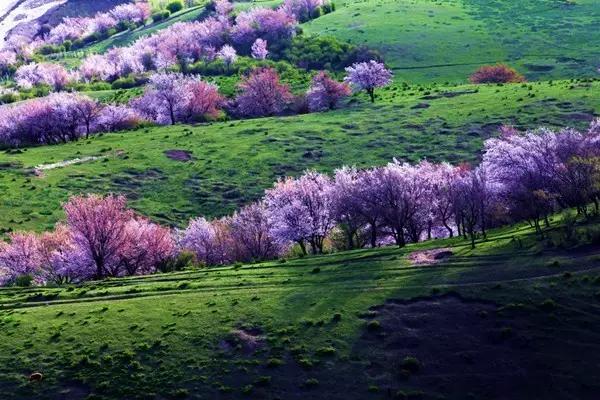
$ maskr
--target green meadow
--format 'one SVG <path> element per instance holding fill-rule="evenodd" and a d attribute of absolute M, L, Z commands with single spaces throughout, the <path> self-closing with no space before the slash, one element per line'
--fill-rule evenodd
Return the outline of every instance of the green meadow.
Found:
<path fill-rule="evenodd" d="M 484 86 L 463 85 L 448 87 L 433 85 L 408 87 L 395 85 L 378 92 L 377 102 L 372 106 L 363 94 L 353 98 L 347 108 L 326 113 L 237 121 L 229 121 L 191 126 L 184 125 L 148 128 L 130 132 L 105 134 L 68 144 L 0 152 L 0 189 L 4 193 L 0 208 L 0 226 L 5 230 L 42 230 L 51 228 L 62 216 L 60 205 L 71 195 L 81 193 L 121 193 L 127 196 L 132 207 L 156 221 L 174 226 L 182 226 L 190 217 L 224 215 L 262 196 L 264 190 L 280 177 L 298 175 L 308 168 L 328 172 L 345 165 L 368 166 L 385 164 L 396 158 L 414 162 L 424 159 L 454 162 L 476 162 L 484 140 L 495 135 L 502 124 L 511 124 L 521 128 L 570 126 L 584 128 L 600 109 L 600 81 L 581 80 L 577 81 L 536 82 L 524 85 Z M 42 171 L 36 174 L 35 167 L 84 157 L 98 157 L 93 160 Z"/>

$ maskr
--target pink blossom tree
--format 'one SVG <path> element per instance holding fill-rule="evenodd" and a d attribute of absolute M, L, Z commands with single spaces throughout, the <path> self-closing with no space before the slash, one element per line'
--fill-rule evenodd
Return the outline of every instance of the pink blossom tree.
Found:
<path fill-rule="evenodd" d="M 17 58 L 16 53 L 10 50 L 0 50 L 0 74 L 3 75 L 8 73 L 11 67 L 17 63 Z"/>
<path fill-rule="evenodd" d="M 252 70 L 249 76 L 242 81 L 238 86 L 240 92 L 236 98 L 237 110 L 241 115 L 248 117 L 252 117 L 271 116 L 279 114 L 283 111 L 287 103 L 291 101 L 293 97 L 287 85 L 280 83 L 279 76 L 275 70 L 271 68 L 261 68 Z"/>
<path fill-rule="evenodd" d="M 293 16 L 299 21 L 304 22 L 312 19 L 315 12 L 320 7 L 326 4 L 326 0 L 285 0 L 280 8 L 289 15 Z"/>
<path fill-rule="evenodd" d="M 224 45 L 219 51 L 216 56 L 223 61 L 226 66 L 227 70 L 229 71 L 231 67 L 235 62 L 237 59 L 237 53 L 235 49 L 231 46 L 227 45 Z"/>
<path fill-rule="evenodd" d="M 36 235 L 32 233 L 14 233 L 9 235 L 10 244 L 0 241 L 0 269 L 4 269 L 4 280 L 10 282 L 21 276 L 29 276 L 39 282 L 41 279 L 41 261 L 39 250 L 40 244 Z"/>
<path fill-rule="evenodd" d="M 132 102 L 133 107 L 143 114 L 160 124 L 170 124 L 174 125 L 180 120 L 185 112 L 185 106 L 188 102 L 188 94 L 186 86 L 190 79 L 178 73 L 157 73 L 152 76 L 143 96 L 137 99 Z"/>
<path fill-rule="evenodd" d="M 279 181 L 273 188 L 266 191 L 265 200 L 273 227 L 271 232 L 281 243 L 292 242 L 297 242 L 303 253 L 306 253 L 306 244 L 310 244 L 313 255 L 323 251 L 324 240 L 335 224 L 332 206 L 331 181 L 327 176 L 312 171 L 308 171 L 298 179 L 288 178 Z"/>
<path fill-rule="evenodd" d="M 248 54 L 251 46 L 258 38 L 266 40 L 270 43 L 281 43 L 289 40 L 294 36 L 298 22 L 293 16 L 280 9 L 276 10 L 265 8 L 253 8 L 249 10 L 240 12 L 236 18 L 235 23 L 231 31 L 231 37 L 234 43 L 244 54 Z"/>
<path fill-rule="evenodd" d="M 351 66 L 346 68 L 347 75 L 345 81 L 358 90 L 365 90 L 369 95 L 372 102 L 376 101 L 375 100 L 374 92 L 376 88 L 387 86 L 391 82 L 392 72 L 385 67 L 385 65 L 373 60 L 366 62 L 355 63 Z"/>
<path fill-rule="evenodd" d="M 160 124 L 175 124 L 182 121 L 201 120 L 208 118 L 215 117 L 219 114 L 223 99 L 219 94 L 216 86 L 205 82 L 196 77 L 188 76 L 178 73 L 157 73 L 152 76 L 143 96 L 133 101 L 132 106 L 150 119 Z"/>
<path fill-rule="evenodd" d="M 186 89 L 189 93 L 188 102 L 186 105 L 187 112 L 186 121 L 203 121 L 207 119 L 213 119 L 218 117 L 225 100 L 219 93 L 217 86 L 199 79 L 195 79 L 186 85 Z"/>
<path fill-rule="evenodd" d="M 232 237 L 239 251 L 239 255 L 243 261 L 257 261 L 271 259 L 279 256 L 284 248 L 276 239 L 272 234 L 273 227 L 271 223 L 266 205 L 263 201 L 259 203 L 254 203 L 243 208 L 232 216 L 230 225 Z"/>
<path fill-rule="evenodd" d="M 179 248 L 190 251 L 194 253 L 197 260 L 207 266 L 225 264 L 231 261 L 231 243 L 226 221 L 208 221 L 204 218 L 198 218 L 190 221 L 188 227 L 183 231 L 179 232 Z"/>
<path fill-rule="evenodd" d="M 15 80 L 18 86 L 24 89 L 30 89 L 35 86 L 45 84 L 58 91 L 63 89 L 71 80 L 71 77 L 68 71 L 63 67 L 61 65 L 49 63 L 33 63 L 24 65 L 18 68 L 15 74 Z"/>
<path fill-rule="evenodd" d="M 310 87 L 307 93 L 307 98 L 310 112 L 314 112 L 327 110 L 331 110 L 337 107 L 341 101 L 343 99 L 351 94 L 351 90 L 348 84 L 334 81 L 326 72 L 320 71 L 313 79 Z"/>
<path fill-rule="evenodd" d="M 233 4 L 228 0 L 215 0 L 214 3 L 215 11 L 218 15 L 223 16 L 229 16 L 233 10 L 234 8 Z"/>
<path fill-rule="evenodd" d="M 106 197 L 94 195 L 72 197 L 64 206 L 67 221 L 67 225 L 73 236 L 73 241 L 87 259 L 93 262 L 95 272 L 94 278 L 101 279 L 107 276 L 119 276 L 121 264 L 120 256 L 124 251 L 129 239 L 127 225 L 133 217 L 132 212 L 126 208 L 126 201 L 124 197 L 111 195 Z"/>
<path fill-rule="evenodd" d="M 102 107 L 95 121 L 94 131 L 99 132 L 109 132 L 134 129 L 140 124 L 143 119 L 141 115 L 137 111 L 130 107 L 121 105 L 108 105 L 103 107 Z"/>
<path fill-rule="evenodd" d="M 121 248 L 118 254 L 121 264 L 126 274 L 130 275 L 149 274 L 156 272 L 159 266 L 168 260 L 175 254 L 176 248 L 174 239 L 169 229 L 165 228 L 141 218 L 132 218 L 126 223 L 125 234 L 127 238 L 126 245 Z"/>
<path fill-rule="evenodd" d="M 415 242 L 419 240 L 422 226 L 418 224 L 422 214 L 423 204 L 427 191 L 423 179 L 415 167 L 405 163 L 394 162 L 389 164 L 385 167 L 377 168 L 373 171 L 374 184 L 378 189 L 374 194 L 376 198 L 376 202 L 381 208 L 382 223 L 387 228 L 399 247 L 404 247 L 407 237 Z"/>
<path fill-rule="evenodd" d="M 259 60 L 263 60 L 266 59 L 269 52 L 267 46 L 267 41 L 260 38 L 257 38 L 252 45 L 251 49 L 251 53 L 252 57 Z"/>

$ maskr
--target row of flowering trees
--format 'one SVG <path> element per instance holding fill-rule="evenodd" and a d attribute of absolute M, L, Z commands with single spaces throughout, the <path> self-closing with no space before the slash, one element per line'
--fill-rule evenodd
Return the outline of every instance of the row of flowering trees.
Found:
<path fill-rule="evenodd" d="M 374 84 L 388 83 L 391 75 L 382 65 L 372 61 L 355 66 L 343 83 L 336 81 L 325 72 L 318 73 L 314 78 L 305 96 L 296 101 L 288 86 L 280 82 L 277 72 L 270 68 L 254 69 L 239 85 L 239 94 L 229 101 L 220 94 L 217 86 L 206 82 L 198 77 L 179 73 L 157 73 L 151 76 L 142 96 L 131 101 L 130 106 L 104 105 L 84 95 L 61 92 L 0 108 L 0 145 L 15 147 L 26 145 L 46 144 L 70 141 L 98 132 L 105 132 L 135 128 L 144 120 L 159 124 L 175 124 L 179 122 L 203 121 L 218 118 L 225 110 L 232 116 L 245 118 L 279 115 L 289 108 L 292 103 L 305 103 L 294 111 L 301 112 L 305 110 L 312 112 L 328 110 L 338 107 L 344 98 L 351 94 L 350 84 L 357 89 L 373 90 L 364 74 L 384 74 L 383 79 L 372 79 Z M 360 68 L 364 75 L 357 73 Z"/>
<path fill-rule="evenodd" d="M 55 93 L 43 98 L 29 100 L 12 106 L 6 106 L 0 109 L 0 146 L 19 147 L 26 145 L 49 144 L 71 141 L 78 139 L 83 136 L 87 137 L 92 133 L 114 131 L 135 128 L 142 120 L 141 114 L 134 109 L 126 106 L 112 105 L 102 105 L 95 100 L 80 94 Z"/>
<path fill-rule="evenodd" d="M 42 32 L 39 37 L 32 41 L 28 38 L 17 35 L 13 35 L 0 51 L 0 73 L 4 67 L 16 64 L 19 60 L 29 60 L 36 51 L 43 51 L 43 47 L 62 46 L 67 50 L 79 42 L 83 42 L 89 39 L 97 39 L 109 36 L 112 33 L 141 25 L 148 19 L 151 13 L 151 5 L 145 0 L 138 0 L 133 3 L 121 4 L 106 12 L 101 12 L 89 17 L 66 17 L 57 25 Z"/>
<path fill-rule="evenodd" d="M 589 212 L 590 204 L 598 214 L 600 197 L 600 122 L 595 122 L 585 134 L 568 128 L 557 132 L 544 129 L 521 134 L 512 129 L 504 129 L 500 137 L 486 141 L 482 164 L 476 168 L 424 162 L 412 165 L 395 161 L 385 166 L 361 170 L 347 167 L 337 170 L 332 177 L 309 170 L 300 177 L 282 179 L 266 192 L 261 200 L 247 206 L 230 216 L 210 221 L 202 217 L 191 220 L 185 229 L 173 231 L 152 223 L 128 210 L 124 198 L 112 196 L 72 197 L 64 206 L 66 221 L 58 225 L 55 231 L 41 234 L 12 233 L 9 243 L 0 242 L 0 278 L 7 284 L 20 276 L 31 275 L 37 283 L 55 282 L 60 283 L 163 271 L 178 254 L 192 252 L 197 261 L 205 265 L 218 265 L 241 261 L 272 259 L 284 255 L 295 245 L 304 253 L 322 253 L 328 239 L 342 236 L 346 243 L 342 248 L 371 247 L 392 243 L 399 246 L 429 238 L 462 235 L 470 239 L 473 246 L 478 235 L 485 235 L 488 228 L 513 221 L 528 220 L 537 230 L 550 213 L 562 207 L 576 207 L 583 215 Z"/>
<path fill-rule="evenodd" d="M 61 71 L 62 75 L 69 77 L 72 81 L 79 80 L 90 81 L 94 80 L 111 81 L 128 75 L 167 69 L 176 66 L 184 73 L 189 64 L 201 60 L 210 62 L 220 57 L 225 63 L 232 63 L 238 52 L 259 59 L 265 59 L 268 54 L 268 45 L 279 46 L 287 42 L 295 35 L 299 16 L 310 15 L 328 3 L 323 0 L 287 0 L 277 9 L 255 7 L 233 16 L 233 5 L 227 0 L 217 0 L 214 6 L 214 14 L 202 21 L 179 22 L 150 36 L 140 38 L 130 46 L 113 48 L 105 54 L 93 54 L 85 58 L 77 71 Z M 149 16 L 149 5 L 145 2 L 120 5 L 110 12 L 98 15 L 92 18 L 70 18 L 51 30 L 45 38 L 32 43 L 15 43 L 0 52 L 0 72 L 6 72 L 11 65 L 30 58 L 33 47 L 45 44 L 57 44 L 83 37 L 100 29 L 110 29 L 113 22 L 121 21 L 142 22 Z M 21 87 L 29 87 L 41 83 L 46 83 L 56 88 L 51 79 L 47 81 L 36 79 L 27 80 L 32 69 L 50 69 L 47 65 L 30 67 L 26 64 L 17 69 L 18 82 Z"/>

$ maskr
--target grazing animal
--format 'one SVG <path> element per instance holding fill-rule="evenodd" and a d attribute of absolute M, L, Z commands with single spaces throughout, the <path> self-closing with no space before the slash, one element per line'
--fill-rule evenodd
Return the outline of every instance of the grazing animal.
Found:
<path fill-rule="evenodd" d="M 43 374 L 38 372 L 34 373 L 32 373 L 29 377 L 29 382 L 41 382 L 43 379 Z"/>

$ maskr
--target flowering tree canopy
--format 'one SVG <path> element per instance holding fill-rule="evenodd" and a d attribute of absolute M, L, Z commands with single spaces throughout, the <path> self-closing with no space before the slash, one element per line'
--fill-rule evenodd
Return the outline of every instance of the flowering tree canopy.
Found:
<path fill-rule="evenodd" d="M 341 100 L 351 94 L 351 90 L 348 84 L 334 81 L 326 72 L 320 71 L 313 79 L 310 87 L 307 93 L 307 98 L 310 112 L 329 110 L 336 108 L 339 104 Z"/>
<path fill-rule="evenodd" d="M 56 91 L 61 90 L 72 80 L 72 76 L 65 68 L 58 64 L 48 63 L 34 63 L 20 66 L 14 75 L 18 86 L 24 89 L 29 89 L 35 86 L 44 84 L 49 86 Z"/>
<path fill-rule="evenodd" d="M 264 60 L 267 56 L 269 52 L 268 53 L 267 45 L 267 41 L 260 38 L 259 38 L 255 40 L 255 41 L 252 45 L 251 50 L 251 54 L 253 58 L 260 60 Z"/>
<path fill-rule="evenodd" d="M 373 103 L 375 101 L 374 92 L 375 88 L 387 86 L 391 82 L 392 72 L 385 67 L 384 64 L 371 60 L 372 61 L 356 63 L 351 66 L 346 68 L 347 75 L 345 81 L 350 84 L 358 90 L 365 90 L 369 95 Z"/>
<path fill-rule="evenodd" d="M 292 100 L 292 95 L 287 85 L 280 83 L 279 76 L 275 70 L 271 68 L 262 68 L 253 70 L 248 77 L 243 80 L 239 85 L 240 92 L 236 99 L 238 113 L 243 116 L 250 117 L 271 116 L 279 114 L 283 111 L 287 103 Z"/>

